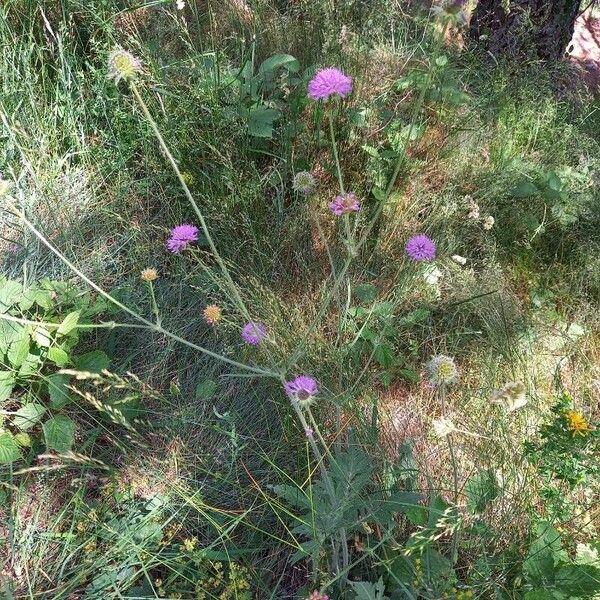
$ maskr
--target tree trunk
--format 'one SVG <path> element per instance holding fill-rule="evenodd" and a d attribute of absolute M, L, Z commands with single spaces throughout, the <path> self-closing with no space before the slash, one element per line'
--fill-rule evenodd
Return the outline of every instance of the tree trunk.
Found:
<path fill-rule="evenodd" d="M 510 0 L 508 11 L 505 11 L 503 0 L 479 0 L 471 21 L 470 37 L 492 54 L 522 54 L 533 53 L 543 60 L 556 60 L 562 58 L 573 35 L 575 22 L 583 0 Z"/>

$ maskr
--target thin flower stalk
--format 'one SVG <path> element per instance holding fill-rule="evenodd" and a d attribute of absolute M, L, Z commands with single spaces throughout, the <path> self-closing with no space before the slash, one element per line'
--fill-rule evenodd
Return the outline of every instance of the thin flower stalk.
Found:
<path fill-rule="evenodd" d="M 184 178 L 158 127 L 140 93 L 134 81 L 130 81 L 129 84 L 134 96 L 144 115 L 151 127 L 155 136 L 172 167 L 189 202 L 197 216 L 203 232 L 209 246 L 227 282 L 239 308 L 246 319 L 250 321 L 250 315 L 242 299 L 238 289 L 232 278 L 226 265 L 219 253 L 213 240 L 203 215 L 194 199 Z"/>
<path fill-rule="evenodd" d="M 136 320 L 154 332 L 169 338 L 229 365 L 264 376 L 279 378 L 279 374 L 269 370 L 241 363 L 214 352 L 185 339 L 155 323 L 149 321 L 115 298 L 95 283 L 81 271 L 65 256 L 47 240 L 44 236 L 26 217 L 24 213 L 20 210 L 9 200 L 8 205 L 21 219 L 27 228 L 52 252 L 72 271 L 83 281 L 102 296 Z"/>

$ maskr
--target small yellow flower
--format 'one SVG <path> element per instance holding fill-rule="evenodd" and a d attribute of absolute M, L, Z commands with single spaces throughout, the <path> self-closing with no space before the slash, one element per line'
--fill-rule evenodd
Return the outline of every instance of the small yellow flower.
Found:
<path fill-rule="evenodd" d="M 192 552 L 195 548 L 198 542 L 198 540 L 195 536 L 191 538 L 184 539 L 181 549 L 186 551 L 188 552 Z"/>
<path fill-rule="evenodd" d="M 209 325 L 213 325 L 217 323 L 221 318 L 222 312 L 221 308 L 215 305 L 207 305 L 203 312 L 203 315 L 205 320 Z"/>
<path fill-rule="evenodd" d="M 195 178 L 193 174 L 187 171 L 183 171 L 181 174 L 182 179 L 183 179 L 186 184 L 186 185 L 190 186 L 194 185 L 195 181 Z"/>
<path fill-rule="evenodd" d="M 568 410 L 570 411 L 566 411 L 565 416 L 567 420 L 569 430 L 575 435 L 579 435 L 584 436 L 591 432 L 592 428 L 585 418 L 582 414 L 572 410 Z"/>
<path fill-rule="evenodd" d="M 156 270 L 152 268 L 145 268 L 141 273 L 141 278 L 143 281 L 150 282 L 154 281 L 158 278 L 158 274 Z"/>

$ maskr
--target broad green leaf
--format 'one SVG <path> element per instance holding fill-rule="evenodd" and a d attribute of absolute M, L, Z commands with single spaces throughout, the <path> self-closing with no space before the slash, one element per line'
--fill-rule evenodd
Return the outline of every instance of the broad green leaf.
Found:
<path fill-rule="evenodd" d="M 0 464 L 9 464 L 19 459 L 21 455 L 19 447 L 10 433 L 5 431 L 0 431 Z"/>
<path fill-rule="evenodd" d="M 250 108 L 247 119 L 248 133 L 252 136 L 271 139 L 273 136 L 273 130 L 275 121 L 280 118 L 280 113 L 278 110 L 261 105 Z"/>
<path fill-rule="evenodd" d="M 525 198 L 537 195 L 541 192 L 539 189 L 533 182 L 525 181 L 520 183 L 513 187 L 512 192 L 512 196 L 518 198 Z"/>
<path fill-rule="evenodd" d="M 394 362 L 394 354 L 392 349 L 388 345 L 384 344 L 380 344 L 375 348 L 374 357 L 375 361 L 383 368 L 388 368 L 392 366 Z"/>
<path fill-rule="evenodd" d="M 41 326 L 36 326 L 32 333 L 33 338 L 37 344 L 41 347 L 50 347 L 52 340 L 50 332 L 45 328 Z"/>
<path fill-rule="evenodd" d="M 58 452 L 66 452 L 71 449 L 74 441 L 75 424 L 67 415 L 58 415 L 43 423 L 43 429 L 44 437 L 46 445 L 49 450 L 55 450 Z"/>
<path fill-rule="evenodd" d="M 23 333 L 20 339 L 11 343 L 7 353 L 7 358 L 13 368 L 17 369 L 21 366 L 29 354 L 30 342 L 29 333 L 23 328 Z"/>
<path fill-rule="evenodd" d="M 563 184 L 560 178 L 554 171 L 549 171 L 547 178 L 547 183 L 550 189 L 558 192 L 563 188 Z"/>
<path fill-rule="evenodd" d="M 13 342 L 22 339 L 24 335 L 25 329 L 23 326 L 17 323 L 0 319 L 0 354 L 6 353 Z"/>
<path fill-rule="evenodd" d="M 69 382 L 69 376 L 65 374 L 56 373 L 47 377 L 47 383 L 51 409 L 59 410 L 71 401 L 70 391 L 67 386 Z"/>
<path fill-rule="evenodd" d="M 526 592 L 522 600 L 556 600 L 556 596 L 554 596 L 551 592 L 544 590 L 534 590 Z"/>
<path fill-rule="evenodd" d="M 388 597 L 384 595 L 385 589 L 383 578 L 381 578 L 375 583 L 361 581 L 355 582 L 350 582 L 355 595 L 353 600 L 387 600 Z"/>
<path fill-rule="evenodd" d="M 0 402 L 6 400 L 10 397 L 14 387 L 16 383 L 16 378 L 14 373 L 10 371 L 0 371 Z"/>
<path fill-rule="evenodd" d="M 80 311 L 75 311 L 68 314 L 62 322 L 57 330 L 57 334 L 62 335 L 66 335 L 75 328 L 78 323 L 80 315 Z"/>
<path fill-rule="evenodd" d="M 70 361 L 68 354 L 59 346 L 55 346 L 48 349 L 48 359 L 59 367 L 64 367 L 68 365 Z"/>
<path fill-rule="evenodd" d="M 287 54 L 276 54 L 264 60 L 261 64 L 258 71 L 261 75 L 281 67 L 286 69 L 291 72 L 295 73 L 299 71 L 300 67 L 298 60 L 292 56 Z"/>
<path fill-rule="evenodd" d="M 556 573 L 555 584 L 560 591 L 570 596 L 581 598 L 591 598 L 600 592 L 600 568 L 592 565 L 574 564 L 560 567 Z"/>
<path fill-rule="evenodd" d="M 82 371 L 86 371 L 94 373 L 99 373 L 108 368 L 110 364 L 110 359 L 106 353 L 100 350 L 96 350 L 74 358 L 74 361 L 76 369 Z"/>
<path fill-rule="evenodd" d="M 19 301 L 23 293 L 23 287 L 19 282 L 8 280 L 1 284 L 0 285 L 0 313 L 4 313 Z"/>
<path fill-rule="evenodd" d="M 208 400 L 212 398 L 215 394 L 218 388 L 218 384 L 212 380 L 207 380 L 199 383 L 196 387 L 195 394 L 195 398 L 201 400 Z"/>
<path fill-rule="evenodd" d="M 27 448 L 31 446 L 31 438 L 28 433 L 23 432 L 19 432 L 14 435 L 14 439 L 17 444 L 22 447 L 26 447 Z"/>
<path fill-rule="evenodd" d="M 555 570 L 554 566 L 559 557 L 562 547 L 560 535 L 548 522 L 540 522 L 536 527 L 535 538 L 531 544 L 528 554 L 523 564 L 523 570 L 529 582 L 534 585 L 543 587 L 554 583 Z"/>
<path fill-rule="evenodd" d="M 495 476 L 493 472 L 488 470 L 480 473 L 468 480 L 465 486 L 465 490 L 467 497 L 467 506 L 470 512 L 474 514 L 482 512 L 488 504 L 497 498 L 499 494 L 499 487 Z"/>
<path fill-rule="evenodd" d="M 31 402 L 17 410 L 13 418 L 13 425 L 23 431 L 27 431 L 38 423 L 46 411 L 46 408 L 42 405 L 35 402 Z"/>

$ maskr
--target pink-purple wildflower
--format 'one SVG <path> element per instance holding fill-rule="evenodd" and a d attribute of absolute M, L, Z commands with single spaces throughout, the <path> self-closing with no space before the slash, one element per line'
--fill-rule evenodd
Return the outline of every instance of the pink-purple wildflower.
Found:
<path fill-rule="evenodd" d="M 336 196 L 333 201 L 329 203 L 329 208 L 335 216 L 340 216 L 354 212 L 358 212 L 361 206 L 359 201 L 358 201 L 354 192 L 350 192 L 343 195 Z"/>
<path fill-rule="evenodd" d="M 329 67 L 318 71 L 308 85 L 308 94 L 309 98 L 316 101 L 321 100 L 327 100 L 332 94 L 344 98 L 352 92 L 352 78 L 346 75 L 340 70 L 334 67 Z"/>
<path fill-rule="evenodd" d="M 314 378 L 307 375 L 300 375 L 292 380 L 285 383 L 285 391 L 288 396 L 293 402 L 297 402 L 301 406 L 308 406 L 319 392 L 319 387 L 317 382 Z"/>
<path fill-rule="evenodd" d="M 247 343 L 254 346 L 259 345 L 266 336 L 268 332 L 265 324 L 258 322 L 249 322 L 243 327 L 241 335 L 243 340 Z"/>
<path fill-rule="evenodd" d="M 418 234 L 410 238 L 406 244 L 405 249 L 408 256 L 414 260 L 419 262 L 426 261 L 430 261 L 434 259 L 436 255 L 436 245 L 434 241 L 427 236 L 422 234 Z"/>
<path fill-rule="evenodd" d="M 172 253 L 177 254 L 187 247 L 190 243 L 198 240 L 198 229 L 196 226 L 188 224 L 183 224 L 175 227 L 171 230 L 171 235 L 166 244 L 168 250 Z"/>

